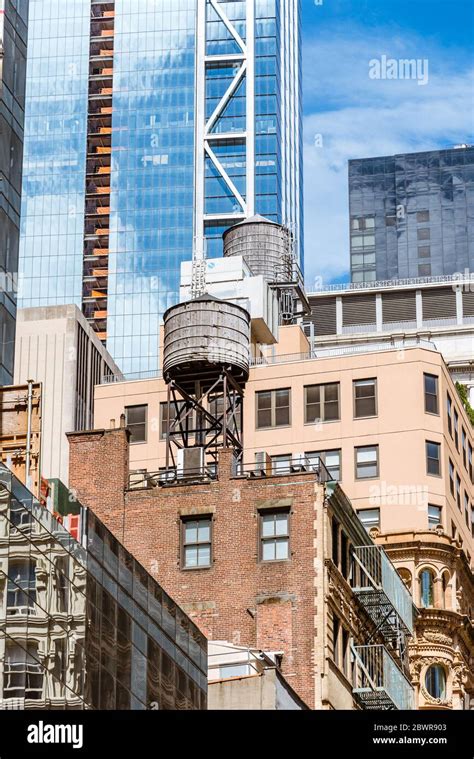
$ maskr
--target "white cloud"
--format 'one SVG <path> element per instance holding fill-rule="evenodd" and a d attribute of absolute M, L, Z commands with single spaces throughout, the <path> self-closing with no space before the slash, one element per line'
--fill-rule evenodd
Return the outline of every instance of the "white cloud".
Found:
<path fill-rule="evenodd" d="M 429 40 L 399 35 L 399 31 L 370 38 L 361 35 L 358 29 L 346 29 L 328 39 L 316 39 L 304 48 L 304 91 L 307 113 L 304 124 L 305 236 L 305 269 L 308 288 L 312 288 L 316 276 L 322 276 L 325 283 L 349 271 L 348 199 L 347 159 L 449 147 L 459 142 L 472 141 L 473 114 L 471 105 L 473 74 L 468 68 L 470 62 L 458 51 L 439 49 Z M 372 80 L 368 78 L 369 61 L 384 54 L 394 58 L 418 58 L 429 59 L 429 80 L 426 86 L 419 86 L 416 81 L 398 80 Z M 315 135 L 322 135 L 322 147 L 315 146 Z"/>

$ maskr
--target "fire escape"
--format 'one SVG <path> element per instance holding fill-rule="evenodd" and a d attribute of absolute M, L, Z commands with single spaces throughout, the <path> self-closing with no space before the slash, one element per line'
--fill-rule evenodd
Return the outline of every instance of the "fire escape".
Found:
<path fill-rule="evenodd" d="M 352 645 L 353 667 L 353 691 L 362 708 L 369 710 L 398 709 L 413 709 L 413 689 L 409 679 L 407 637 L 413 635 L 415 609 L 411 596 L 390 560 L 379 545 L 357 546 L 353 551 L 352 586 L 354 594 L 374 624 L 374 630 L 366 645 Z"/>
<path fill-rule="evenodd" d="M 114 0 L 92 0 L 91 9 L 89 75 L 87 153 L 83 271 L 83 312 L 100 339 L 105 343 L 107 336 L 107 308 L 110 207 L 110 190 L 112 135 L 112 110 L 114 38 Z"/>

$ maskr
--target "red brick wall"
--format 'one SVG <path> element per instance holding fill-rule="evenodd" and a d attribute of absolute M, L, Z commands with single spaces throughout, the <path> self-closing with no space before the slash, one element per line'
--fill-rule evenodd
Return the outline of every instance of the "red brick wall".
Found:
<path fill-rule="evenodd" d="M 82 505 L 91 507 L 118 538 L 122 541 L 124 526 L 124 492 L 128 485 L 129 458 L 128 453 L 128 432 L 124 427 L 111 430 L 98 430 L 83 432 L 68 433 L 70 452 L 69 466 L 70 472 L 69 486 Z"/>
<path fill-rule="evenodd" d="M 222 451 L 219 467 L 219 482 L 124 492 L 125 440 L 123 431 L 115 430 L 100 434 L 70 435 L 70 486 L 76 488 L 80 500 L 91 508 L 194 620 L 208 637 L 263 649 L 283 651 L 282 669 L 290 684 L 311 707 L 314 703 L 314 679 L 313 664 L 315 596 L 314 541 L 315 500 L 322 494 L 311 473 L 248 480 L 230 478 L 230 451 Z M 258 560 L 258 511 L 267 501 L 292 499 L 290 523 L 291 561 L 263 563 Z M 180 516 L 193 513 L 213 514 L 213 563 L 210 569 L 184 570 L 180 568 Z M 101 471 L 92 474 L 94 467 Z"/>

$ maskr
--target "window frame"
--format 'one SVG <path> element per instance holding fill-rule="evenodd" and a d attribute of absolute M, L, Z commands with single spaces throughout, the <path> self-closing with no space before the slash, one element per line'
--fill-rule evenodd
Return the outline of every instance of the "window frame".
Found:
<path fill-rule="evenodd" d="M 192 571 L 204 569 L 204 570 L 212 568 L 214 562 L 213 549 L 213 513 L 207 514 L 199 514 L 181 515 L 180 520 L 180 569 L 183 571 Z M 209 541 L 199 541 L 195 543 L 187 543 L 185 539 L 186 537 L 186 524 L 192 522 L 200 522 L 209 521 Z M 194 566 L 186 566 L 186 546 L 201 546 L 203 545 L 209 545 L 209 564 L 197 564 Z"/>
<path fill-rule="evenodd" d="M 318 383 L 304 386 L 304 425 L 313 425 L 318 422 L 325 423 L 339 422 L 341 418 L 341 408 L 340 382 Z M 320 399 L 319 404 L 322 415 L 311 421 L 308 420 L 308 407 L 307 392 L 309 388 L 319 388 L 320 394 Z M 335 386 L 337 389 L 337 417 L 328 419 L 326 419 L 325 410 L 326 403 L 334 404 L 334 401 L 326 401 L 325 396 L 326 393 L 325 388 L 330 386 Z"/>
<path fill-rule="evenodd" d="M 352 386 L 353 390 L 353 420 L 374 418 L 378 416 L 378 385 L 376 377 L 370 377 L 368 378 L 361 378 L 353 380 Z M 374 394 L 373 396 L 374 400 L 375 412 L 372 414 L 361 416 L 356 415 L 357 401 L 362 399 L 356 399 L 356 388 L 358 384 L 368 383 L 372 382 L 374 386 Z M 369 396 L 371 398 L 373 397 Z"/>
<path fill-rule="evenodd" d="M 263 390 L 259 390 L 255 392 L 255 427 L 256 431 L 265 430 L 285 428 L 291 427 L 292 421 L 292 388 L 287 386 L 288 387 L 275 388 Z M 288 391 L 288 422 L 284 424 L 275 424 L 276 418 L 276 392 Z M 271 422 L 270 426 L 259 426 L 259 399 L 263 393 L 270 393 L 270 412 Z"/>
<path fill-rule="evenodd" d="M 447 400 L 446 407 L 447 421 L 448 431 L 452 439 L 453 435 L 452 425 L 453 423 L 452 416 L 453 408 L 452 399 L 449 393 L 447 393 Z"/>
<path fill-rule="evenodd" d="M 357 446 L 354 447 L 354 470 L 355 480 L 369 480 L 378 479 L 380 476 L 380 461 L 379 444 L 373 444 L 375 445 Z M 357 452 L 365 449 L 374 449 L 376 452 L 376 474 L 372 476 L 366 477 L 360 477 L 358 474 L 358 465 L 357 456 Z"/>
<path fill-rule="evenodd" d="M 431 698 L 437 699 L 443 702 L 446 700 L 448 691 L 448 686 L 445 666 L 438 662 L 436 662 L 429 665 L 426 670 L 424 676 L 424 687 Z M 436 686 L 432 688 L 433 692 L 429 689 L 432 685 Z M 439 676 L 442 671 L 442 677 Z M 430 680 L 430 686 L 428 683 Z"/>
<path fill-rule="evenodd" d="M 423 375 L 424 402 L 424 407 L 425 413 L 433 415 L 439 416 L 439 376 L 424 372 Z M 434 395 L 432 393 L 428 393 L 426 387 L 426 382 L 427 378 L 435 380 L 435 385 L 436 389 Z M 436 411 L 429 410 L 427 406 L 427 398 L 432 398 L 435 397 L 436 405 Z"/>
<path fill-rule="evenodd" d="M 442 526 L 443 522 L 443 507 L 436 504 L 428 503 L 428 529 L 435 529 L 438 525 Z M 438 513 L 439 517 L 438 521 L 435 523 L 430 521 L 430 509 L 436 509 Z"/>
<path fill-rule="evenodd" d="M 426 475 L 436 477 L 442 477 L 441 456 L 441 444 L 436 441 L 430 440 L 425 440 L 425 457 Z M 428 455 L 428 445 L 433 445 L 437 447 L 438 453 L 438 458 L 436 459 Z M 429 471 L 429 461 L 432 460 L 437 460 L 438 464 L 438 469 L 437 473 Z"/>
<path fill-rule="evenodd" d="M 435 601 L 435 573 L 431 567 L 423 567 L 420 571 L 418 576 L 419 578 L 419 599 L 420 607 L 425 609 L 434 607 Z M 430 579 L 429 588 L 425 587 L 423 577 L 429 575 Z M 425 602 L 424 591 L 428 589 L 430 597 L 427 604 Z"/>
<path fill-rule="evenodd" d="M 259 564 L 273 564 L 291 561 L 291 509 L 287 507 L 281 508 L 265 508 L 257 511 L 258 517 L 258 560 Z M 271 536 L 263 537 L 263 517 L 271 515 L 275 516 L 278 514 L 285 514 L 287 517 L 287 534 L 279 536 L 275 534 Z M 275 544 L 278 538 L 286 538 L 287 542 L 287 558 L 281 558 L 267 559 L 263 558 L 263 548 L 264 544 L 273 541 Z"/>
<path fill-rule="evenodd" d="M 132 445 L 143 444 L 148 442 L 148 404 L 133 404 L 129 406 L 125 406 L 126 427 L 130 430 L 130 435 L 129 444 Z M 136 409 L 138 408 L 145 408 L 145 413 L 144 422 L 134 423 L 130 424 L 128 418 L 128 413 L 130 409 Z M 132 428 L 134 427 L 141 426 L 143 423 L 144 429 L 144 440 L 132 440 Z"/>

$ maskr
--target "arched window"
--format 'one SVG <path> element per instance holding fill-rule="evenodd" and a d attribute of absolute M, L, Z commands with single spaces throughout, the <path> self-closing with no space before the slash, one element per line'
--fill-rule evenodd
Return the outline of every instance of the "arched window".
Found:
<path fill-rule="evenodd" d="M 412 591 L 412 576 L 410 571 L 406 568 L 401 567 L 397 571 L 400 577 L 407 589 L 411 593 Z"/>
<path fill-rule="evenodd" d="M 442 591 L 443 605 L 444 609 L 450 608 L 449 596 L 448 591 L 450 579 L 449 571 L 444 571 L 442 575 L 441 582 Z"/>
<path fill-rule="evenodd" d="M 446 672 L 444 667 L 439 664 L 433 664 L 427 670 L 425 676 L 425 687 L 429 694 L 434 698 L 445 700 L 446 696 Z"/>
<path fill-rule="evenodd" d="M 422 607 L 426 608 L 434 606 L 434 573 L 429 569 L 423 569 L 420 574 L 420 599 Z"/>

